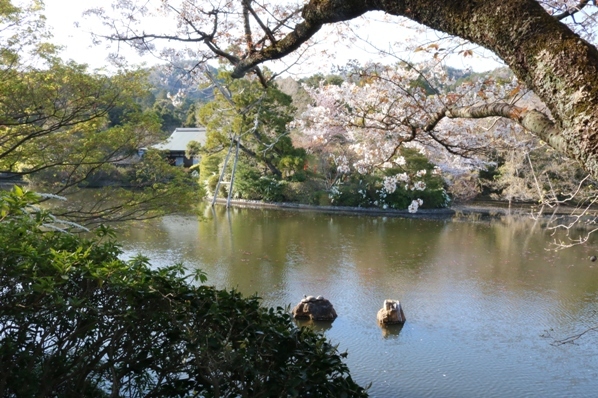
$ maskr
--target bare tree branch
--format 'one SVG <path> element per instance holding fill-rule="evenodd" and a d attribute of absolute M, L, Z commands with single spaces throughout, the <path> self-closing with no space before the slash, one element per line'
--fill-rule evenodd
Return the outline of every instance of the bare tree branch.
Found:
<path fill-rule="evenodd" d="M 250 0 L 244 0 L 243 8 L 244 6 L 244 11 L 246 10 L 251 14 L 258 24 L 262 29 L 270 41 L 272 45 L 276 44 L 276 40 L 272 32 L 263 22 L 259 17 L 253 8 L 251 7 Z"/>
<path fill-rule="evenodd" d="M 590 3 L 590 0 L 581 0 L 579 4 L 558 15 L 555 15 L 552 17 L 559 21 L 571 16 L 572 16 L 583 9 L 584 7 Z"/>
<path fill-rule="evenodd" d="M 574 343 L 580 338 L 586 334 L 593 331 L 598 331 L 598 326 L 594 326 L 594 327 L 589 328 L 580 333 L 567 337 L 563 339 L 553 341 L 550 345 L 557 346 L 558 346 L 566 344 L 572 344 Z"/>
<path fill-rule="evenodd" d="M 232 78 L 240 78 L 259 64 L 269 60 L 279 59 L 293 52 L 315 35 L 321 28 L 324 24 L 345 21 L 353 19 L 373 9 L 366 2 L 348 3 L 342 0 L 330 0 L 322 2 L 311 1 L 303 7 L 302 14 L 304 21 L 296 25 L 294 30 L 282 39 L 261 51 L 249 55 L 238 63 L 234 64 L 235 68 L 232 74 Z"/>

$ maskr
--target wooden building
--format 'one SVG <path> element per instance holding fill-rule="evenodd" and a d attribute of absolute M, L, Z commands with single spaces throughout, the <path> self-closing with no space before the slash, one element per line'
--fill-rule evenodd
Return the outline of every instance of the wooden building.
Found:
<path fill-rule="evenodd" d="M 166 151 L 168 151 L 168 160 L 174 165 L 178 166 L 189 167 L 200 162 L 199 156 L 195 156 L 188 158 L 185 153 L 187 148 L 187 144 L 192 141 L 197 141 L 203 146 L 206 142 L 206 129 L 203 127 L 199 127 L 195 128 L 176 128 L 169 138 L 161 143 L 151 146 L 151 148 Z"/>

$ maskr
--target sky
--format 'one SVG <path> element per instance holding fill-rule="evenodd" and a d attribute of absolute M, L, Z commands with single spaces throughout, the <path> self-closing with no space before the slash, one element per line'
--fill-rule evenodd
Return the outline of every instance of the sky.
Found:
<path fill-rule="evenodd" d="M 110 0 L 45 0 L 45 13 L 47 20 L 47 24 L 51 27 L 53 35 L 53 42 L 64 47 L 62 54 L 63 58 L 72 60 L 90 65 L 93 68 L 101 68 L 107 66 L 107 58 L 110 52 L 118 50 L 115 46 L 110 49 L 103 45 L 93 46 L 90 32 L 93 30 L 92 20 L 88 18 L 83 19 L 82 14 L 86 9 L 108 5 Z M 120 51 L 125 51 L 127 55 L 137 62 L 144 62 L 153 63 L 151 59 L 144 60 L 138 57 L 135 53 L 125 48 L 121 48 Z"/>
<path fill-rule="evenodd" d="M 95 7 L 109 7 L 111 0 L 45 0 L 45 13 L 48 24 L 52 29 L 54 37 L 54 43 L 64 46 L 62 54 L 64 59 L 72 59 L 80 63 L 86 63 L 92 68 L 100 68 L 108 66 L 107 58 L 110 52 L 116 52 L 125 55 L 130 63 L 152 65 L 161 61 L 155 58 L 149 57 L 141 58 L 124 44 L 119 48 L 114 46 L 108 49 L 105 44 L 92 46 L 90 32 L 100 26 L 91 18 L 82 18 L 83 12 L 87 9 Z M 317 38 L 321 41 L 318 48 L 329 53 L 330 57 L 318 57 L 315 62 L 309 62 L 293 69 L 300 77 L 318 72 L 329 73 L 332 66 L 341 66 L 351 59 L 358 59 L 363 63 L 368 60 L 386 62 L 393 62 L 392 58 L 380 57 L 372 47 L 363 40 L 358 39 L 350 46 L 346 46 L 326 40 L 327 33 L 323 31 L 318 34 Z M 390 40 L 396 41 L 407 40 L 406 29 L 397 29 L 396 25 L 383 21 L 383 16 L 374 14 L 369 18 L 369 22 L 362 22 L 360 27 L 356 28 L 356 32 L 361 38 L 373 43 L 380 48 L 389 48 L 392 44 Z M 478 72 L 495 68 L 502 65 L 487 58 L 464 59 L 460 57 L 454 57 L 447 62 L 451 66 L 463 69 L 470 67 Z M 275 71 L 284 68 L 282 64 L 274 65 L 266 65 Z M 413 56 L 409 54 L 401 54 L 407 57 Z"/>

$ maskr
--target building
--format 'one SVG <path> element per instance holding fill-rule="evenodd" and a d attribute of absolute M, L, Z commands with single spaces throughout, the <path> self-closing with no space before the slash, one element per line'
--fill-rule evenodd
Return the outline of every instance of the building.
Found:
<path fill-rule="evenodd" d="M 203 126 L 196 128 L 176 128 L 169 138 L 161 143 L 149 147 L 160 150 L 168 151 L 168 159 L 173 165 L 180 166 L 189 167 L 195 164 L 199 163 L 199 156 L 194 156 L 190 158 L 186 157 L 185 153 L 187 148 L 187 144 L 192 141 L 198 141 L 203 147 L 206 142 L 206 130 Z"/>

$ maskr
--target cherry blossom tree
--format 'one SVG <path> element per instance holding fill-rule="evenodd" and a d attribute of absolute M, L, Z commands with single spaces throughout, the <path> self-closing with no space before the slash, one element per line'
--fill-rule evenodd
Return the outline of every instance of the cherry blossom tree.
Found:
<path fill-rule="evenodd" d="M 514 134 L 512 125 L 495 119 L 487 128 L 469 119 L 446 117 L 444 109 L 459 109 L 479 103 L 491 103 L 500 101 L 510 103 L 520 100 L 522 96 L 522 87 L 511 75 L 501 79 L 488 77 L 468 80 L 458 84 L 437 61 L 416 65 L 404 63 L 393 66 L 371 65 L 357 69 L 358 77 L 351 76 L 340 86 L 323 84 L 314 88 L 304 86 L 314 101 L 294 124 L 311 151 L 322 150 L 336 155 L 339 170 L 344 169 L 346 174 L 350 169 L 365 175 L 376 169 L 397 169 L 396 175 L 385 175 L 383 193 L 390 194 L 395 191 L 397 183 L 404 184 L 408 189 L 422 191 L 426 188 L 422 178 L 427 170 L 416 170 L 408 176 L 401 168 L 406 162 L 399 150 L 404 146 L 416 149 L 436 164 L 438 175 L 442 170 L 449 175 L 467 174 L 471 169 L 487 166 L 482 157 L 490 150 L 496 151 L 500 148 L 525 148 L 527 141 Z M 339 150 L 343 152 L 343 156 L 338 155 Z"/>
<path fill-rule="evenodd" d="M 450 108 L 455 114 L 479 104 L 509 103 L 521 99 L 522 86 L 516 80 L 498 81 L 492 78 L 478 79 L 459 84 L 450 79 L 445 69 L 437 61 L 424 64 L 415 65 L 402 63 L 394 66 L 371 65 L 359 70 L 359 80 L 355 82 L 345 82 L 341 85 L 321 85 L 315 88 L 304 87 L 315 101 L 295 124 L 304 135 L 310 136 L 314 143 L 324 144 L 335 141 L 340 142 L 352 149 L 359 159 L 353 166 L 361 173 L 389 162 L 402 163 L 396 152 L 403 144 L 419 148 L 445 170 L 468 168 L 476 160 L 467 156 L 486 150 L 490 142 L 507 141 L 512 134 L 511 126 L 494 122 L 491 128 L 477 128 L 478 124 L 446 112 Z M 418 80 L 424 81 L 433 94 L 427 93 L 426 88 L 416 84 Z"/>
<path fill-rule="evenodd" d="M 94 10 L 112 29 L 105 37 L 130 43 L 140 50 L 178 57 L 193 57 L 202 62 L 212 59 L 226 60 L 234 66 L 233 78 L 253 72 L 261 77 L 263 84 L 267 84 L 258 67 L 265 62 L 294 56 L 300 58 L 307 45 L 321 38 L 317 33 L 377 10 L 397 18 L 397 32 L 405 28 L 408 21 L 488 49 L 512 69 L 517 78 L 544 101 L 549 110 L 522 108 L 506 102 L 493 102 L 460 107 L 443 108 L 439 117 L 476 119 L 499 116 L 510 120 L 528 130 L 560 152 L 580 162 L 594 177 L 598 177 L 598 136 L 595 132 L 598 126 L 598 51 L 593 43 L 595 38 L 593 26 L 598 9 L 594 1 L 548 0 L 504 0 L 485 2 L 470 0 L 447 1 L 417 0 L 371 1 L 313 0 L 296 3 L 245 0 L 221 2 L 213 1 L 179 0 L 146 1 L 120 0 L 113 6 L 123 16 L 118 21 L 102 10 Z M 140 21 L 159 14 L 173 18 L 173 26 L 154 26 L 152 31 L 138 25 Z M 161 47 L 159 41 L 189 45 L 178 49 Z M 466 56 L 473 50 L 462 50 Z"/>

